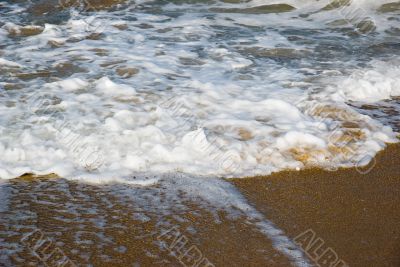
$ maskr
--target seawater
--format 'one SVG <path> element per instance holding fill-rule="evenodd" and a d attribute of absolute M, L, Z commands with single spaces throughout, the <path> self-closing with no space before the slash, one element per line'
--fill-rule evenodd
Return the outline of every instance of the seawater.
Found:
<path fill-rule="evenodd" d="M 288 169 L 298 170 L 308 167 L 333 168 L 365 165 L 389 143 L 397 142 L 396 133 L 399 128 L 399 112 L 398 97 L 400 93 L 399 5 L 390 1 L 292 1 L 255 0 L 245 1 L 122 1 L 112 6 L 65 6 L 62 1 L 25 2 L 5 1 L 0 4 L 0 179 L 11 179 L 26 173 L 43 175 L 53 173 L 68 179 L 81 179 L 93 182 L 117 181 L 151 186 L 162 176 L 181 173 L 197 177 L 239 177 L 261 175 Z"/>

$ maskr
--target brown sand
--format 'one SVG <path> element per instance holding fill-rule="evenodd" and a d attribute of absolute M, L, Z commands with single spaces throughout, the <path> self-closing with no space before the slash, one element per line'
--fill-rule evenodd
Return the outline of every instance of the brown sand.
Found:
<path fill-rule="evenodd" d="M 21 237 L 35 229 L 39 229 L 79 267 L 91 263 L 95 266 L 183 266 L 168 250 L 159 248 L 157 237 L 167 228 L 159 225 L 160 220 L 176 226 L 189 240 L 188 244 L 196 246 L 206 258 L 216 266 L 292 266 L 287 258 L 272 247 L 271 240 L 262 234 L 242 216 L 230 218 L 222 211 L 213 212 L 204 205 L 184 200 L 170 207 L 170 215 L 162 216 L 150 204 L 148 209 L 143 209 L 122 195 L 119 187 L 87 185 L 56 178 L 28 176 L 10 181 L 11 194 L 9 210 L 0 214 L 0 252 L 4 252 L 11 243 L 21 246 Z M 284 172 L 265 177 L 231 180 L 257 210 L 261 212 L 291 239 L 308 229 L 312 229 L 325 243 L 323 248 L 330 247 L 350 266 L 400 266 L 400 168 L 399 145 L 392 145 L 377 157 L 377 165 L 370 173 L 363 175 L 352 169 L 330 172 L 318 170 L 308 170 L 297 172 Z M 12 266 L 43 266 L 43 262 L 22 244 L 23 250 L 10 255 Z M 147 216 L 146 221 L 136 217 L 141 212 Z M 0 266 L 9 266 L 10 262 L 3 264 L 0 256 Z M 185 208 L 176 208 L 183 203 Z M 75 212 L 71 212 L 71 207 L 75 207 Z"/>
<path fill-rule="evenodd" d="M 378 164 L 369 174 L 362 175 L 353 169 L 330 172 L 318 170 L 309 170 L 297 172 L 284 172 L 265 177 L 232 180 L 233 184 L 241 191 L 252 205 L 285 232 L 288 237 L 293 238 L 306 230 L 311 229 L 350 266 L 400 266 L 400 145 L 393 145 L 378 156 Z M 21 247 L 21 237 L 35 229 L 39 229 L 53 241 L 52 245 L 59 248 L 78 266 L 90 264 L 97 266 L 183 266 L 175 257 L 158 246 L 157 238 L 164 229 L 157 225 L 159 218 L 150 211 L 144 211 L 148 218 L 145 222 L 134 217 L 141 212 L 135 204 L 115 196 L 114 188 L 85 185 L 58 179 L 24 177 L 11 181 L 10 210 L 0 213 L 0 266 L 44 266 L 44 262 L 36 256 L 25 246 L 22 251 L 10 254 L 11 262 L 4 263 L 1 253 L 7 250 L 10 243 Z M 160 218 L 178 227 L 189 240 L 199 248 L 204 256 L 217 266 L 290 266 L 287 258 L 275 251 L 270 240 L 242 218 L 229 219 L 223 211 L 218 212 L 219 222 L 215 220 L 215 214 L 195 203 L 185 203 L 189 209 L 171 209 L 173 215 Z M 40 17 L 57 9 L 63 1 L 43 0 L 33 3 L 27 12 Z M 93 10 L 104 9 L 125 1 L 117 0 L 94 0 L 89 2 Z M 21 35 L 39 34 L 41 28 L 27 28 Z M 68 212 L 67 205 L 77 208 L 76 213 Z M 28 80 L 33 75 L 47 76 L 47 73 L 25 75 Z M 248 9 L 248 13 L 268 12 Z M 101 38 L 96 35 L 89 38 Z"/>
<path fill-rule="evenodd" d="M 264 177 L 245 179 L 237 179 L 233 182 L 253 205 L 280 228 L 284 230 L 289 237 L 293 238 L 308 229 L 312 229 L 316 235 L 324 240 L 327 247 L 331 247 L 349 266 L 400 266 L 400 145 L 392 145 L 377 156 L 377 164 L 368 174 L 362 175 L 354 169 L 341 170 L 333 172 L 318 170 L 308 170 L 296 172 L 283 172 Z"/>
<path fill-rule="evenodd" d="M 11 181 L 12 192 L 9 211 L 0 213 L 0 241 L 0 254 L 7 244 L 13 243 L 23 249 L 17 253 L 11 253 L 11 263 L 4 263 L 8 266 L 42 266 L 44 261 L 33 255 L 32 251 L 20 240 L 35 228 L 44 233 L 45 238 L 50 238 L 54 243 L 43 254 L 47 255 L 57 247 L 78 266 L 86 266 L 91 263 L 95 266 L 183 266 L 167 249 L 159 249 L 158 238 L 168 227 L 158 225 L 159 222 L 167 222 L 176 227 L 188 240 L 183 252 L 194 245 L 201 251 L 202 255 L 216 266 L 290 266 L 288 259 L 273 248 L 270 240 L 253 226 L 248 224 L 243 216 L 235 219 L 228 218 L 223 211 L 214 214 L 205 208 L 187 201 L 185 209 L 167 206 L 172 215 L 158 217 L 158 211 L 150 204 L 148 210 L 143 210 L 133 201 L 122 195 L 123 189 L 113 186 L 98 186 L 81 184 L 60 179 L 28 176 Z M 144 212 L 147 220 L 141 220 L 139 214 Z M 216 215 L 221 222 L 215 220 Z M 189 229 L 195 229 L 194 233 Z"/>

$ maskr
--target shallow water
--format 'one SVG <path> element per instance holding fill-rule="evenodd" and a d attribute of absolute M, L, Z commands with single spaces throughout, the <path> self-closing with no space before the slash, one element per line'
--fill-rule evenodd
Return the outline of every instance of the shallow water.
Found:
<path fill-rule="evenodd" d="M 124 185 L 89 185 L 61 179 L 50 179 L 46 177 L 15 179 L 8 183 L 10 210 L 0 210 L 0 264 L 7 266 L 58 266 L 54 264 L 42 265 L 50 262 L 43 255 L 47 255 L 57 247 L 74 263 L 66 266 L 182 266 L 179 260 L 164 247 L 159 235 L 175 226 L 188 240 L 186 249 L 194 244 L 210 262 L 199 266 L 224 266 L 231 261 L 236 266 L 247 265 L 250 258 L 252 264 L 282 266 L 288 266 L 292 263 L 298 266 L 310 266 L 303 253 L 284 233 L 251 206 L 236 193 L 237 189 L 232 184 L 219 180 L 205 180 L 194 189 L 192 180 L 177 176 L 173 179 L 166 180 L 157 187 L 136 188 Z M 32 247 L 23 240 L 32 233 L 41 233 L 44 240 L 51 240 L 49 248 L 41 244 L 36 254 L 32 253 Z M 245 251 L 238 250 L 244 239 L 249 240 Z"/>
<path fill-rule="evenodd" d="M 1 3 L 0 15 L 0 178 L 16 178 L 25 173 L 45 174 L 54 173 L 69 179 L 81 179 L 93 182 L 115 181 L 146 185 L 155 184 L 159 178 L 172 173 L 185 173 L 197 177 L 236 177 L 264 175 L 285 169 L 300 169 L 312 166 L 332 168 L 364 165 L 389 142 L 396 142 L 400 109 L 396 97 L 400 95 L 399 38 L 399 5 L 384 1 L 335 1 L 332 5 L 327 1 L 280 1 L 254 0 L 250 1 L 127 1 L 95 1 L 89 6 L 72 6 L 56 1 L 7 1 Z"/>
<path fill-rule="evenodd" d="M 248 238 L 247 250 L 231 258 L 237 265 L 247 265 L 249 257 L 259 264 L 308 266 L 309 262 L 298 247 L 276 226 L 248 203 L 233 185 L 219 178 L 264 175 L 287 169 L 295 170 L 314 166 L 334 170 L 340 167 L 363 167 L 388 143 L 397 142 L 396 134 L 400 129 L 400 86 L 399 3 L 388 1 L 314 1 L 310 0 L 196 1 L 87 1 L 80 6 L 73 1 L 4 1 L 0 3 L 0 256 L 0 264 L 23 266 L 39 262 L 21 243 L 21 235 L 40 228 L 75 262 L 85 266 L 107 264 L 176 265 L 177 261 L 160 248 L 156 240 L 160 230 L 174 224 L 182 226 L 195 244 L 201 245 L 216 265 L 227 264 L 218 255 L 231 255 Z M 53 174 L 66 179 L 29 178 L 10 180 L 26 173 Z M 70 179 L 103 184 L 99 186 L 75 182 Z"/>

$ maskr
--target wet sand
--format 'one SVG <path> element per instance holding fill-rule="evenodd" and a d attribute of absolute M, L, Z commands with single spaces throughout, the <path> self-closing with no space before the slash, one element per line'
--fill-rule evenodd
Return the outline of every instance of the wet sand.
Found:
<path fill-rule="evenodd" d="M 187 200 L 184 195 L 176 203 L 150 189 L 142 188 L 127 192 L 124 185 L 112 185 L 100 186 L 77 183 L 54 177 L 33 177 L 28 175 L 11 181 L 0 192 L 0 202 L 8 202 L 7 209 L 0 203 L 0 266 L 54 266 L 54 251 L 59 248 L 68 259 L 63 266 L 181 266 L 286 266 L 293 265 L 286 256 L 276 250 L 271 240 L 243 215 L 234 216 L 209 204 Z M 320 250 L 310 251 L 310 262 L 320 263 L 316 255 L 330 247 L 342 261 L 351 266 L 400 266 L 400 145 L 392 145 L 377 156 L 377 165 L 367 174 L 360 174 L 355 168 L 331 172 L 318 170 L 290 171 L 262 177 L 229 180 L 244 195 L 248 202 L 292 239 L 309 229 L 324 243 Z M 43 0 L 34 2 L 27 11 L 34 16 L 38 24 L 60 22 L 60 10 L 72 6 L 76 1 Z M 161 234 L 175 226 L 180 232 L 178 239 L 187 241 L 181 251 L 162 246 L 162 242 L 170 242 Z M 93 0 L 84 9 L 88 11 L 103 10 L 125 2 L 118 0 Z M 287 58 L 298 58 L 294 51 L 281 50 L 257 51 L 257 56 Z M 215 10 L 221 12 L 267 13 L 273 8 L 289 12 L 290 6 L 266 6 L 261 10 L 251 9 Z M 44 241 L 51 240 L 33 251 L 25 236 L 39 230 Z M 51 72 L 39 72 L 31 74 L 20 73 L 16 76 L 22 80 L 49 76 Z M 198 250 L 195 259 L 181 258 L 181 252 L 193 247 Z M 18 35 L 25 37 L 39 33 L 44 29 L 28 27 Z M 398 7 L 384 4 L 379 10 L 386 13 Z M 68 76 L 68 67 L 59 70 L 61 76 Z M 138 197 L 128 198 L 127 193 L 139 193 Z M 128 75 L 135 75 L 136 70 L 130 68 Z M 122 77 L 128 69 L 120 69 Z M 161 200 L 151 202 L 153 197 Z M 98 50 L 99 55 L 106 52 Z M 89 38 L 98 38 L 96 34 Z"/>
<path fill-rule="evenodd" d="M 317 170 L 308 170 L 296 172 L 283 172 L 264 177 L 245 179 L 237 179 L 233 182 L 251 203 L 269 219 L 278 225 L 289 237 L 293 238 L 311 228 L 317 236 L 325 241 L 325 247 L 330 247 L 350 266 L 400 266 L 400 145 L 391 145 L 377 156 L 377 165 L 367 174 L 361 174 L 354 169 L 346 169 L 333 172 Z"/>
<path fill-rule="evenodd" d="M 144 188 L 134 191 L 126 191 L 125 185 L 99 186 L 76 183 L 57 178 L 39 177 L 33 178 L 28 176 L 11 181 L 10 187 L 9 210 L 0 214 L 0 266 L 45 266 L 57 266 L 49 263 L 46 257 L 57 248 L 73 262 L 70 266 L 192 266 L 193 261 L 183 259 L 184 264 L 177 258 L 190 249 L 198 249 L 201 259 L 200 266 L 206 267 L 219 266 L 290 266 L 289 260 L 273 248 L 270 239 L 261 233 L 242 216 L 233 218 L 225 212 L 203 204 L 187 201 L 172 203 L 162 197 L 160 202 L 152 203 L 152 197 L 156 198 L 153 189 Z M 34 231 L 40 231 L 44 240 L 49 239 L 52 243 L 49 248 L 42 246 L 34 250 L 27 244 L 38 243 L 33 241 L 23 242 L 24 238 Z M 181 250 L 177 244 L 170 249 L 172 241 L 160 236 L 174 227 L 180 233 L 176 237 L 188 240 Z M 129 198 L 126 193 L 141 195 Z M 39 258 L 33 252 L 43 256 Z M 174 250 L 176 254 L 169 253 Z"/>
<path fill-rule="evenodd" d="M 38 258 L 21 238 L 38 228 L 52 242 L 50 248 L 38 250 L 45 256 L 58 247 L 77 266 L 159 266 L 184 266 L 176 255 L 170 252 L 160 235 L 173 225 L 187 241 L 185 250 L 192 246 L 199 250 L 204 261 L 198 266 L 236 266 L 292 266 L 287 257 L 275 249 L 270 239 L 264 235 L 243 215 L 233 216 L 206 203 L 194 202 L 181 196 L 182 201 L 175 202 L 163 197 L 162 189 L 160 202 L 151 202 L 157 196 L 152 188 L 144 188 L 127 191 L 124 185 L 87 185 L 58 178 L 26 176 L 12 181 L 8 184 L 9 206 L 7 211 L 0 211 L 0 266 L 44 266 L 43 258 Z M 334 172 L 311 170 L 283 172 L 263 177 L 230 180 L 254 207 L 292 239 L 311 228 L 317 238 L 321 238 L 324 243 L 317 254 L 329 247 L 349 266 L 400 266 L 400 145 L 392 145 L 377 156 L 377 165 L 367 174 L 362 175 L 354 169 L 339 170 Z M 315 263 L 313 253 L 309 251 L 310 262 Z M 126 196 L 133 193 L 138 195 L 131 198 Z"/>

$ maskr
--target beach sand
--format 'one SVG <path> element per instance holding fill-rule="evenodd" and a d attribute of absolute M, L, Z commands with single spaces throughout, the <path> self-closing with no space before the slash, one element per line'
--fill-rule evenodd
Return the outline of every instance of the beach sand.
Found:
<path fill-rule="evenodd" d="M 390 145 L 387 149 L 379 154 L 376 159 L 376 165 L 368 174 L 360 174 L 356 169 L 345 169 L 332 172 L 317 170 L 308 170 L 297 172 L 285 172 L 277 173 L 267 177 L 234 180 L 234 184 L 238 187 L 250 202 L 269 219 L 278 225 L 289 237 L 293 238 L 311 228 L 317 236 L 325 241 L 325 247 L 330 247 L 350 266 L 400 266 L 400 145 Z"/>
<path fill-rule="evenodd" d="M 160 235 L 168 229 L 167 224 L 176 227 L 187 240 L 186 250 L 189 245 L 197 247 L 204 261 L 202 266 L 207 266 L 207 261 L 217 266 L 292 266 L 287 257 L 274 249 L 270 239 L 262 233 L 243 216 L 233 217 L 221 210 L 216 212 L 201 203 L 186 201 L 158 209 L 150 203 L 147 209 L 126 198 L 124 186 L 105 186 L 81 184 L 54 177 L 35 177 L 27 176 L 10 181 L 8 185 L 9 201 L 8 211 L 0 212 L 0 248 L 3 264 L 15 266 L 42 266 L 44 260 L 33 254 L 31 249 L 21 239 L 27 234 L 38 229 L 53 242 L 46 252 L 42 247 L 42 254 L 46 255 L 57 247 L 78 267 L 91 263 L 95 266 L 184 266 L 165 246 L 160 248 Z M 321 238 L 324 243 L 321 249 L 331 248 L 341 260 L 351 266 L 400 266 L 400 145 L 392 145 L 377 156 L 377 165 L 367 174 L 362 175 L 354 169 L 339 170 L 334 172 L 315 170 L 294 171 L 283 172 L 263 177 L 230 180 L 256 209 L 275 225 L 284 231 L 286 236 L 292 239 L 311 228 L 316 238 Z M 144 187 L 140 193 L 151 202 L 151 192 L 147 195 Z M 311 263 L 318 262 L 312 252 L 308 254 Z M 12 245 L 23 248 L 17 252 L 12 251 Z M 8 251 L 10 261 L 6 262 L 4 251 Z M 169 210 L 165 215 L 161 214 L 163 210 Z"/>
<path fill-rule="evenodd" d="M 125 184 L 93 185 L 65 180 L 54 175 L 42 176 L 26 175 L 16 179 L 0 182 L 0 266 L 57 266 L 56 261 L 61 260 L 64 266 L 195 266 L 199 267 L 224 266 L 292 266 L 293 262 L 279 250 L 269 236 L 262 233 L 256 225 L 240 212 L 235 216 L 223 209 L 186 197 L 184 192 L 171 200 L 162 191 L 151 188 L 130 188 Z M 337 258 L 337 266 L 400 266 L 400 144 L 391 145 L 377 156 L 375 165 L 370 172 L 363 174 L 355 169 L 342 169 L 334 172 L 315 169 L 282 172 L 263 177 L 256 177 L 227 180 L 243 195 L 249 204 L 292 241 L 296 241 L 304 233 L 311 233 L 316 245 L 306 248 L 307 241 L 299 244 L 311 264 L 325 267 L 320 258 L 329 249 Z M 32 3 L 26 10 L 38 25 L 62 23 L 68 16 L 59 12 L 74 5 L 77 1 L 43 0 Z M 246 52 L 266 58 L 293 59 L 299 57 L 293 49 L 280 48 Z M 87 0 L 81 11 L 95 11 L 104 10 L 126 2 L 119 0 Z M 257 9 L 217 9 L 218 12 L 267 13 L 273 8 L 280 12 L 292 10 L 290 5 L 272 5 Z M 19 32 L 9 31 L 10 36 L 22 38 L 40 34 L 44 28 L 39 27 L 21 27 Z M 16 77 L 27 80 L 39 77 L 48 78 L 51 72 L 19 73 Z M 171 248 L 168 233 L 176 233 L 175 238 L 184 242 L 182 248 L 175 246 Z M 135 68 L 116 69 L 118 76 L 125 76 L 126 69 L 132 77 L 139 71 Z M 386 4 L 380 8 L 380 12 L 396 11 L 397 5 Z M 57 70 L 61 78 L 70 75 L 66 66 Z M 124 31 L 129 26 L 115 23 L 114 28 Z M 88 35 L 87 39 L 104 38 L 97 33 Z M 65 45 L 54 41 L 48 42 L 54 48 Z M 10 83 L 8 89 L 17 89 L 23 85 Z M 195 252 L 192 259 L 183 256 L 190 250 Z M 99 49 L 96 56 L 107 55 L 107 50 Z M 392 121 L 395 131 L 399 130 L 398 121 Z M 380 53 L 391 46 L 383 44 Z M 226 0 L 225 2 L 241 2 L 234 0 Z M 75 72 L 87 70 L 75 68 Z M 140 27 L 149 27 L 140 23 Z"/>

